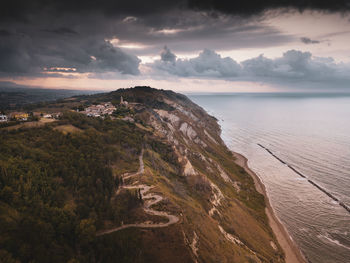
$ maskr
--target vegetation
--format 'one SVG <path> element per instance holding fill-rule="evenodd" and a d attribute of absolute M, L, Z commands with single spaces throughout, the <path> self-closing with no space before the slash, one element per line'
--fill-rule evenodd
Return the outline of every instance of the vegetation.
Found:
<path fill-rule="evenodd" d="M 0 245 L 2 254 L 24 262 L 65 262 L 71 259 L 75 259 L 81 262 L 93 262 L 99 258 L 102 247 L 105 251 L 108 247 L 108 240 L 104 240 L 104 245 L 100 246 L 95 236 L 96 230 L 102 227 L 106 220 L 117 223 L 122 218 L 120 214 L 138 205 L 140 195 L 125 195 L 126 201 L 116 209 L 111 199 L 120 181 L 113 178 L 113 172 L 118 173 L 118 166 L 111 166 L 119 163 L 136 164 L 146 132 L 127 122 L 95 119 L 76 113 L 66 113 L 58 124 L 37 128 L 11 130 L 0 130 Z M 64 133 L 54 128 L 69 124 L 85 132 Z M 122 254 L 127 252 L 117 249 L 117 253 Z"/>
<path fill-rule="evenodd" d="M 130 114 L 131 114 L 135 113 L 130 109 L 124 106 L 120 106 L 113 112 L 113 116 L 120 117 L 124 117 Z"/>
<path fill-rule="evenodd" d="M 133 89 L 121 89 L 110 93 L 79 96 L 50 103 L 33 104 L 24 106 L 27 111 L 48 112 L 64 112 L 63 116 L 58 120 L 17 123 L 10 127 L 0 127 L 0 262 L 194 262 L 258 262 L 283 262 L 283 254 L 269 226 L 265 212 L 264 197 L 256 191 L 252 178 L 232 161 L 233 157 L 220 138 L 220 129 L 216 120 L 184 96 L 170 91 L 158 90 L 146 87 L 137 87 Z M 101 236 L 95 234 L 102 230 L 110 230 L 122 225 L 148 222 L 149 224 L 164 223 L 166 218 L 145 213 L 140 189 L 129 189 L 120 186 L 135 184 L 151 186 L 151 192 L 164 197 L 151 208 L 179 217 L 179 222 L 165 228 L 128 228 Z M 89 117 L 71 110 L 109 101 L 118 107 L 111 117 L 99 118 Z M 139 167 L 139 156 L 143 148 L 144 174 L 122 178 L 121 174 L 138 172 Z M 162 109 L 178 116 L 181 121 L 177 124 L 167 117 L 162 118 L 154 109 Z M 191 138 L 178 127 L 184 121 L 195 130 L 195 138 Z M 243 243 L 234 243 L 223 236 L 219 226 Z M 184 177 L 185 166 L 193 167 L 194 171 Z M 135 123 L 119 120 L 123 116 L 133 117 Z M 130 105 L 119 105 L 121 95 Z M 276 242 L 277 250 L 270 245 L 270 241 Z"/>

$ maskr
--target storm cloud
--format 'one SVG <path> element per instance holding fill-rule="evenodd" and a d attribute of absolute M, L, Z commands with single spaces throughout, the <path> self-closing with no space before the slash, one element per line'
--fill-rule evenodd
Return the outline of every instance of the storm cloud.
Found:
<path fill-rule="evenodd" d="M 301 12 L 307 10 L 317 10 L 327 12 L 336 12 L 338 11 L 345 12 L 350 10 L 350 0 L 336 0 L 332 1 L 324 0 L 306 0 L 302 1 L 288 0 L 280 1 L 282 0 L 267 0 L 263 1 L 257 0 L 237 1 L 237 0 L 232 1 L 218 0 L 190 0 L 189 3 L 192 8 L 202 10 L 212 10 L 219 11 L 225 13 L 240 15 L 250 15 L 259 14 L 268 10 L 279 9 L 284 9 L 284 11 L 291 9 L 295 9 Z"/>
<path fill-rule="evenodd" d="M 174 75 L 182 77 L 190 77 L 221 78 L 228 78 L 235 77 L 241 74 L 241 69 L 240 65 L 231 58 L 227 57 L 223 59 L 220 55 L 213 51 L 208 49 L 205 49 L 200 53 L 198 57 L 190 59 L 179 59 L 171 61 L 165 60 L 163 58 L 152 65 L 150 65 L 156 69 L 161 70 Z M 170 49 L 166 51 L 170 53 Z M 174 58 L 176 56 L 173 54 Z"/>
<path fill-rule="evenodd" d="M 327 58 L 313 57 L 311 53 L 294 50 L 290 50 L 286 52 L 280 57 L 273 59 L 267 58 L 263 55 L 243 61 L 239 63 L 229 57 L 223 57 L 214 51 L 205 49 L 197 57 L 189 59 L 177 59 L 171 62 L 160 59 L 147 65 L 155 70 L 153 74 L 167 74 L 179 77 L 221 79 L 229 81 L 245 81 L 264 82 L 280 84 L 310 83 L 331 85 L 339 85 L 347 87 L 350 81 L 350 64 L 337 63 L 331 58 Z"/>
<path fill-rule="evenodd" d="M 290 41 L 293 37 L 283 34 L 271 26 L 260 24 L 260 18 L 240 18 L 223 15 L 213 16 L 209 14 L 190 10 L 170 9 L 161 13 L 147 14 L 147 10 L 138 16 L 128 16 L 128 12 L 119 11 L 115 16 L 103 14 L 102 10 L 93 12 L 88 11 L 70 12 L 56 13 L 56 9 L 52 10 L 39 9 L 38 14 L 32 15 L 29 11 L 36 12 L 28 7 L 28 12 L 21 15 L 21 19 L 13 21 L 0 20 L 0 57 L 0 76 L 38 76 L 50 72 L 61 73 L 94 73 L 113 72 L 134 75 L 139 74 L 139 67 L 140 61 L 137 56 L 157 54 L 161 47 L 171 43 L 172 48 L 178 52 L 196 52 L 208 46 L 214 49 L 229 50 L 233 48 L 274 46 Z M 143 48 L 128 49 L 129 45 Z"/>
<path fill-rule="evenodd" d="M 311 53 L 294 50 L 289 50 L 282 55 L 284 56 L 274 59 L 269 59 L 261 55 L 255 58 L 243 61 L 241 64 L 244 71 L 245 75 L 254 78 L 267 78 L 279 80 L 290 81 L 331 82 L 337 80 L 342 80 L 348 82 L 350 79 L 347 73 L 350 69 L 349 65 L 342 63 L 337 63 L 331 58 L 327 58 L 313 57 Z"/>
<path fill-rule="evenodd" d="M 140 61 L 135 55 L 129 54 L 117 47 L 114 47 L 109 41 L 99 37 L 91 37 L 79 34 L 72 29 L 64 28 L 59 28 L 50 30 L 46 29 L 41 31 L 27 32 L 15 32 L 0 36 L 1 41 L 0 44 L 0 75 L 5 76 L 35 76 L 42 75 L 48 72 L 70 72 L 83 73 L 107 71 L 116 71 L 125 74 L 130 74 L 135 75 L 139 74 L 139 65 Z"/>
<path fill-rule="evenodd" d="M 217 12 L 245 16 L 260 14 L 268 10 L 277 9 L 295 9 L 301 11 L 309 9 L 330 12 L 334 12 L 338 11 L 343 12 L 350 10 L 349 0 L 335 0 L 331 1 L 323 0 L 309 0 L 301 1 L 287 0 L 283 1 L 273 0 L 267 0 L 263 1 L 257 0 L 251 0 L 241 1 L 235 0 L 231 1 L 221 0 L 181 0 L 177 1 L 165 0 L 141 1 L 141 0 L 118 1 L 104 0 L 97 1 L 91 0 L 78 0 L 74 1 L 64 0 L 56 1 L 58 0 L 34 0 L 30 1 L 22 0 L 12 0 L 2 4 L 0 14 L 0 18 L 5 21 L 14 20 L 21 20 L 26 21 L 33 14 L 38 13 L 38 10 L 59 14 L 64 13 L 78 13 L 99 12 L 111 16 L 141 16 L 154 15 L 176 9 L 186 10 L 205 11 L 214 13 Z"/>
<path fill-rule="evenodd" d="M 319 1 L 315 0 L 302 1 L 252 0 L 243 1 L 183 0 L 178 1 L 158 0 L 147 2 L 139 0 L 121 1 L 103 0 L 99 1 L 87 0 L 70 1 L 38 0 L 27 1 L 23 0 L 12 0 L 3 4 L 0 10 L 0 77 L 26 77 L 49 76 L 71 77 L 76 73 L 85 73 L 96 78 L 113 75 L 140 75 L 141 56 L 153 56 L 158 53 L 161 47 L 168 46 L 175 52 L 166 47 L 161 54 L 161 60 L 155 62 L 151 69 L 177 76 L 191 77 L 236 78 L 261 77 L 263 69 L 256 68 L 259 63 L 265 62 L 273 68 L 265 69 L 269 78 L 276 78 L 277 72 L 288 75 L 299 74 L 283 56 L 284 63 L 262 57 L 251 61 L 254 65 L 249 65 L 249 61 L 239 63 L 228 57 L 223 58 L 212 50 L 221 51 L 248 48 L 268 48 L 281 46 L 294 41 L 301 41 L 306 44 L 316 44 L 317 40 L 285 33 L 274 25 L 265 23 L 263 19 L 281 12 L 302 12 L 306 10 L 315 10 L 323 12 L 348 12 L 350 8 L 350 0 Z M 177 58 L 174 53 L 190 53 L 198 52 L 203 50 L 198 57 L 186 60 Z M 305 63 L 315 66 L 316 58 L 308 57 Z M 334 69 L 331 63 L 320 62 L 337 71 L 338 65 Z M 309 67 L 303 78 L 311 77 Z"/>
<path fill-rule="evenodd" d="M 161 57 L 161 61 L 164 62 L 168 62 L 175 63 L 176 59 L 176 55 L 172 53 L 168 47 L 166 46 L 165 46 L 160 55 Z"/>

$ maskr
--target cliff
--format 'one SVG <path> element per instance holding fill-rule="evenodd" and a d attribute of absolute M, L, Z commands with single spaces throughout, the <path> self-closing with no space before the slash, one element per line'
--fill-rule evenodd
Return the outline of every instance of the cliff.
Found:
<path fill-rule="evenodd" d="M 284 262 L 284 255 L 269 226 L 265 210 L 264 196 L 256 191 L 253 179 L 240 167 L 234 163 L 234 157 L 220 138 L 220 128 L 215 118 L 209 115 L 200 107 L 181 94 L 147 87 L 138 87 L 127 89 L 121 89 L 110 93 L 76 97 L 49 105 L 45 111 L 71 108 L 110 101 L 117 107 L 115 113 L 104 120 L 66 111 L 61 119 L 41 127 L 1 130 L 2 145 L 1 155 L 2 173 L 1 194 L 9 196 L 1 203 L 3 223 L 18 227 L 10 218 L 11 213 L 18 221 L 26 214 L 25 209 L 29 204 L 18 200 L 24 193 L 22 187 L 17 187 L 24 179 L 27 191 L 34 187 L 32 175 L 30 182 L 22 177 L 23 170 L 14 163 L 14 157 L 23 160 L 37 158 L 39 165 L 35 169 L 43 169 L 40 158 L 51 151 L 73 151 L 77 153 L 69 159 L 70 165 L 78 168 L 72 172 L 51 167 L 45 167 L 56 186 L 49 191 L 63 190 L 60 203 L 47 205 L 71 216 L 76 224 L 72 227 L 75 236 L 68 245 L 64 238 L 57 244 L 66 256 L 60 256 L 60 260 L 75 260 L 83 262 L 271 262 Z M 40 262 L 40 258 L 30 254 L 23 256 L 22 248 L 10 243 L 18 238 L 12 231 L 2 230 L 0 241 L 6 255 L 23 261 L 26 257 Z M 55 224 L 38 213 L 38 220 L 44 224 L 50 224 L 54 236 L 69 235 L 69 231 L 62 233 L 59 222 Z M 15 157 L 15 149 L 7 143 L 12 140 L 18 140 L 29 153 L 25 157 L 20 154 Z M 19 180 L 5 183 L 12 168 L 20 169 L 15 176 Z M 28 136 L 40 136 L 37 143 L 28 143 Z M 56 146 L 43 148 L 42 144 L 49 141 Z M 57 162 L 65 162 L 61 155 L 55 156 Z M 91 162 L 88 166 L 79 162 L 71 158 L 80 158 L 80 162 Z M 120 96 L 129 103 L 120 105 Z M 43 205 L 48 202 L 41 195 Z M 43 175 L 38 170 L 35 178 Z M 38 183 L 41 192 L 45 187 Z M 23 241 L 26 248 L 31 246 Z M 98 169 L 95 174 L 90 169 Z M 3 192 L 6 186 L 10 188 Z"/>

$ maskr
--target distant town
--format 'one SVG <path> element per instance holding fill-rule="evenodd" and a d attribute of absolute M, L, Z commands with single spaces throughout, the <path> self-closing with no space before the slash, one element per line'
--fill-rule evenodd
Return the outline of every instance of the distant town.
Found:
<path fill-rule="evenodd" d="M 0 122 L 17 121 L 24 121 L 37 120 L 41 118 L 52 119 L 59 119 L 59 117 L 63 114 L 60 112 L 53 113 L 35 112 L 12 112 L 7 115 L 3 114 L 0 114 Z"/>
<path fill-rule="evenodd" d="M 118 108 L 116 107 L 110 102 L 101 103 L 97 105 L 92 105 L 86 108 L 82 111 L 80 111 L 77 108 L 77 112 L 84 114 L 89 117 L 101 118 L 103 119 L 108 116 L 112 119 L 116 119 L 116 117 L 111 115 L 121 115 L 117 113 L 127 113 L 129 108 L 130 104 L 122 98 L 121 96 L 119 106 L 118 104 L 119 109 L 123 108 L 125 110 L 123 111 L 118 111 Z M 134 122 L 134 119 L 129 116 L 122 116 L 126 114 L 122 114 L 119 119 L 121 119 L 125 121 Z"/>
<path fill-rule="evenodd" d="M 7 114 L 0 114 L 0 123 L 9 122 L 19 122 L 36 121 L 42 119 L 58 119 L 62 116 L 63 112 L 19 112 L 11 112 Z M 79 108 L 75 109 L 74 111 L 84 114 L 89 117 L 101 118 L 103 119 L 108 116 L 112 119 L 116 119 L 116 117 L 111 115 L 117 115 L 118 108 L 110 102 L 104 102 L 99 104 L 86 107 L 84 110 L 79 110 Z M 129 106 L 130 104 L 121 97 L 118 107 L 124 109 L 123 113 L 128 112 Z M 126 121 L 133 122 L 134 120 L 129 116 L 125 116 L 123 115 L 118 118 Z"/>

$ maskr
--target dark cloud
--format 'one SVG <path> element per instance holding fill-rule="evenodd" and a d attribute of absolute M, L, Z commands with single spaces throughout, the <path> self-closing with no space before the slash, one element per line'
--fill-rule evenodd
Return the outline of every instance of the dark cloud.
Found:
<path fill-rule="evenodd" d="M 138 75 L 140 60 L 135 56 L 155 54 L 161 46 L 169 45 L 175 52 L 192 52 L 202 50 L 206 47 L 216 50 L 231 50 L 237 48 L 271 47 L 288 43 L 296 38 L 276 30 L 273 25 L 267 25 L 262 22 L 265 11 L 278 8 L 303 10 L 310 9 L 324 11 L 349 11 L 349 0 L 320 1 L 312 0 L 299 1 L 285 0 L 281 1 L 275 0 L 260 1 L 256 0 L 237 1 L 211 0 L 182 0 L 178 1 L 156 0 L 149 2 L 138 0 L 118 1 L 72 0 L 12 0 L 2 4 L 0 11 L 0 76 L 35 76 L 43 74 L 43 71 L 62 72 L 75 72 L 95 74 L 109 72 Z M 233 61 L 225 60 L 225 67 L 216 69 L 206 68 L 198 74 L 210 74 L 227 75 L 230 67 L 235 67 Z M 169 50 L 164 50 L 163 61 L 179 63 Z M 135 49 L 131 55 L 123 46 L 130 44 L 142 44 L 145 48 Z M 210 58 L 218 63 L 219 59 L 206 50 L 199 59 Z M 194 59 L 190 64 L 183 62 L 188 68 L 195 67 L 195 73 L 199 68 Z"/>
<path fill-rule="evenodd" d="M 228 56 L 224 58 L 215 52 L 210 50 L 205 50 L 196 57 L 191 59 L 177 59 L 173 64 L 166 61 L 160 60 L 148 65 L 154 70 L 153 74 L 173 75 L 181 77 L 210 78 L 222 79 L 232 81 L 247 81 L 276 83 L 283 85 L 306 83 L 311 83 L 319 85 L 326 85 L 330 86 L 337 85 L 348 87 L 350 80 L 348 73 L 350 69 L 350 64 L 337 63 L 331 58 L 325 58 L 313 57 L 310 52 L 303 52 L 295 50 L 290 50 L 284 53 L 282 57 L 271 59 L 264 57 L 263 55 L 238 63 Z"/>
<path fill-rule="evenodd" d="M 59 28 L 51 29 L 47 29 L 44 31 L 49 32 L 61 35 L 70 34 L 74 34 L 72 35 L 78 34 L 75 30 L 65 27 L 61 27 Z"/>
<path fill-rule="evenodd" d="M 176 60 L 176 55 L 172 53 L 168 47 L 166 46 L 164 46 L 164 48 L 161 53 L 160 56 L 161 56 L 161 60 L 164 62 L 169 62 L 174 63 Z"/>
<path fill-rule="evenodd" d="M 115 17 L 122 16 L 135 16 L 160 13 L 170 9 L 179 8 L 187 6 L 186 1 L 154 0 L 151 2 L 136 0 L 120 1 L 102 0 L 98 1 L 90 0 L 77 0 L 73 1 L 69 0 L 33 0 L 29 1 L 25 0 L 12 0 L 2 4 L 2 7 L 0 11 L 0 19 L 6 21 L 17 20 L 25 21 L 30 20 L 32 15 L 37 13 L 42 10 L 48 13 L 60 15 L 69 13 L 78 14 L 86 14 L 91 12 L 98 13 L 102 13 L 106 15 Z"/>
<path fill-rule="evenodd" d="M 315 71 L 319 71 L 317 70 L 315 62 L 312 60 L 312 56 L 310 52 L 303 52 L 294 50 L 290 50 L 285 52 L 281 58 L 274 59 L 270 59 L 266 58 L 262 55 L 258 57 L 247 60 L 242 62 L 242 66 L 245 72 L 248 76 L 259 77 L 264 77 L 283 79 L 303 79 L 313 77 Z"/>
<path fill-rule="evenodd" d="M 189 0 L 189 6 L 194 9 L 201 10 L 211 10 L 229 14 L 242 15 L 248 16 L 253 15 L 260 14 L 266 11 L 274 9 L 295 9 L 301 12 L 305 10 L 315 10 L 329 12 L 345 12 L 350 10 L 350 0 L 335 0 L 331 1 L 327 0 L 266 0 L 262 1 L 258 0 L 249 0 L 241 1 L 235 0 L 231 1 L 223 0 Z"/>
<path fill-rule="evenodd" d="M 147 17 L 139 18 L 135 21 L 126 25 L 122 23 L 114 23 L 115 36 L 120 40 L 120 44 L 137 43 L 145 46 L 142 48 L 133 50 L 134 54 L 139 55 L 152 55 L 157 54 L 162 46 L 166 45 L 176 52 L 181 53 L 197 52 L 207 47 L 217 50 L 230 50 L 240 48 L 270 47 L 288 43 L 294 40 L 295 37 L 281 32 L 272 26 L 264 23 L 258 18 L 243 18 L 220 15 L 215 18 L 205 13 L 189 11 L 176 11 L 168 13 L 165 13 L 156 17 Z"/>
<path fill-rule="evenodd" d="M 114 47 L 109 41 L 104 41 L 93 45 L 86 47 L 86 52 L 91 55 L 92 60 L 85 66 L 85 71 L 99 72 L 100 71 L 118 71 L 124 74 L 136 75 L 140 73 L 138 68 L 140 61 L 136 56 L 125 53 L 120 48 Z M 84 70 L 84 67 L 81 68 Z"/>
<path fill-rule="evenodd" d="M 130 74 L 135 75 L 139 74 L 139 66 L 140 60 L 135 56 L 127 53 L 119 48 L 115 47 L 109 42 L 105 40 L 97 38 L 91 38 L 72 35 L 59 37 L 47 37 L 44 35 L 35 36 L 19 34 L 5 41 L 0 42 L 0 76 L 37 76 L 42 75 L 46 72 L 68 72 L 72 73 L 74 72 L 83 73 L 116 71 L 125 74 Z"/>
<path fill-rule="evenodd" d="M 39 10 L 45 10 L 46 12 L 69 13 L 100 12 L 112 16 L 116 16 L 120 15 L 127 16 L 153 15 L 175 9 L 187 9 L 212 12 L 214 17 L 217 12 L 245 16 L 260 14 L 267 10 L 293 8 L 302 11 L 309 9 L 331 12 L 340 11 L 340 12 L 349 11 L 350 7 L 349 0 L 335 0 L 331 1 L 325 0 L 304 0 L 300 1 L 290 0 L 267 0 L 263 1 L 257 0 L 248 0 L 242 1 L 234 0 L 230 1 L 224 0 L 181 0 L 177 1 L 167 0 L 154 0 L 150 1 L 138 0 L 119 1 L 103 0 L 98 1 L 92 0 L 78 0 L 74 1 L 68 0 L 12 0 L 2 4 L 0 15 L 2 20 L 18 20 L 20 19 L 24 21 Z"/>
<path fill-rule="evenodd" d="M 7 37 L 5 36 L 10 36 L 13 34 L 7 30 L 3 29 L 0 29 L 0 38 L 2 36 Z"/>
<path fill-rule="evenodd" d="M 319 44 L 320 42 L 321 41 L 315 40 L 313 40 L 307 37 L 301 37 L 300 39 L 302 43 L 307 44 Z"/>
<path fill-rule="evenodd" d="M 241 74 L 241 68 L 239 64 L 229 57 L 223 58 L 218 54 L 211 50 L 205 49 L 200 53 L 198 57 L 190 59 L 179 59 L 170 62 L 162 60 L 157 61 L 151 66 L 158 70 L 165 71 L 171 74 L 182 77 L 190 77 L 221 78 L 227 78 L 236 77 Z"/>
<path fill-rule="evenodd" d="M 234 48 L 274 46 L 291 41 L 292 37 L 282 33 L 270 26 L 259 24 L 260 19 L 256 18 L 245 19 L 223 15 L 212 16 L 205 13 L 179 9 L 170 10 L 154 15 L 145 13 L 137 17 L 124 15 L 115 17 L 104 15 L 101 11 L 91 12 L 63 12 L 55 15 L 51 13 L 58 11 L 44 8 L 37 9 L 38 15 L 27 15 L 25 24 L 22 20 L 0 22 L 1 36 L 6 39 L 0 43 L 0 76 L 10 75 L 15 76 L 36 76 L 42 74 L 43 70 L 57 72 L 71 72 L 94 73 L 113 72 L 125 74 L 138 74 L 140 62 L 136 56 L 145 55 L 153 55 L 158 53 L 160 47 L 170 44 L 172 49 L 178 52 L 196 52 L 208 46 L 214 49 L 229 50 Z M 130 44 L 142 44 L 145 48 L 130 50 L 122 46 Z M 164 59 L 173 59 L 169 53 L 164 53 Z M 119 40 L 113 42 L 113 38 Z"/>

